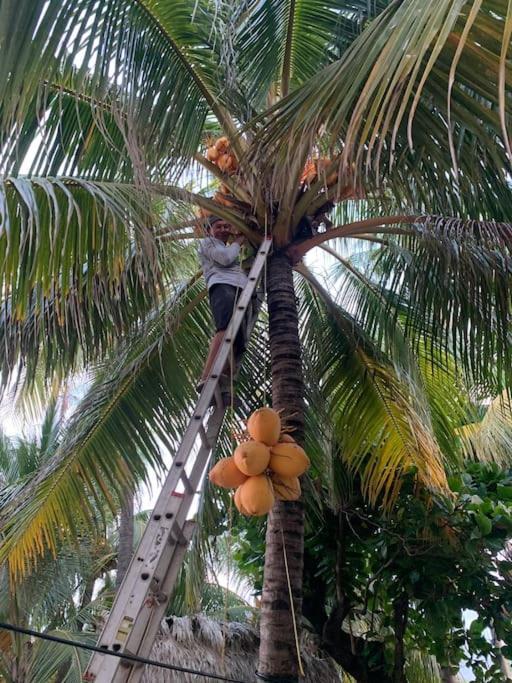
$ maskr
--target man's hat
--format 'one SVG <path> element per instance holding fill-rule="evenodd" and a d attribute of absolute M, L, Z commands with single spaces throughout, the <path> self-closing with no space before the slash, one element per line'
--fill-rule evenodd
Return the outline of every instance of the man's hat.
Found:
<path fill-rule="evenodd" d="M 217 222 L 225 220 L 218 216 L 214 215 L 209 215 L 211 216 L 208 216 L 206 221 L 207 225 L 206 224 L 207 229 L 210 229 Z"/>

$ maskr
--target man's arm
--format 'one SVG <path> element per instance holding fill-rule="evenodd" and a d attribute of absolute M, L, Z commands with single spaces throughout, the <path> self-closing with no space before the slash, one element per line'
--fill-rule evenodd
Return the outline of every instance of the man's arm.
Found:
<path fill-rule="evenodd" d="M 205 255 L 216 263 L 222 266 L 229 266 L 236 262 L 239 256 L 240 250 L 240 244 L 237 240 L 230 245 L 222 245 L 215 243 L 207 238 L 202 246 L 202 250 Z"/>

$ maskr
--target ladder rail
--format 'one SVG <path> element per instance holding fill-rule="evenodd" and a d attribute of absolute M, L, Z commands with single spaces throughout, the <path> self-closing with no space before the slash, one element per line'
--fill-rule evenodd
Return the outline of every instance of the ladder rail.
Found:
<path fill-rule="evenodd" d="M 187 523 L 187 516 L 204 475 L 222 425 L 226 407 L 218 401 L 219 378 L 229 358 L 234 340 L 242 325 L 271 247 L 271 240 L 267 239 L 260 245 L 248 277 L 248 281 L 240 296 L 209 376 L 204 385 L 165 480 L 148 523 L 116 596 L 109 616 L 101 633 L 98 644 L 102 649 L 135 654 L 149 654 L 165 611 L 194 526 Z M 142 676 L 144 667 L 135 667 L 133 663 L 95 653 L 91 658 L 84 679 L 101 683 L 136 683 Z M 176 488 L 181 483 L 184 487 L 184 493 L 176 494 Z M 192 468 L 187 474 L 185 468 L 192 461 Z M 213 396 L 217 399 L 211 409 Z M 256 319 L 250 321 L 252 329 Z M 194 450 L 199 439 L 199 449 Z"/>

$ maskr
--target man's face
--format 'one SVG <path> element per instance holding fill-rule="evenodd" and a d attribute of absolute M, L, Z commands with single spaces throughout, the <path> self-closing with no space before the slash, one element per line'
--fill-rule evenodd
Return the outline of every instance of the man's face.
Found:
<path fill-rule="evenodd" d="M 232 226 L 228 223 L 224 221 L 216 221 L 212 226 L 210 231 L 213 237 L 222 241 L 226 243 L 232 233 Z"/>

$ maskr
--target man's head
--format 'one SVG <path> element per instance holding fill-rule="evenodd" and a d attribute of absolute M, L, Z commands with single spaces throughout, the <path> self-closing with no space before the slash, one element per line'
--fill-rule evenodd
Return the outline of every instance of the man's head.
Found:
<path fill-rule="evenodd" d="M 223 219 L 214 215 L 208 216 L 206 228 L 208 234 L 215 238 L 220 240 L 226 244 L 229 238 L 233 234 L 234 230 L 232 225 Z"/>

